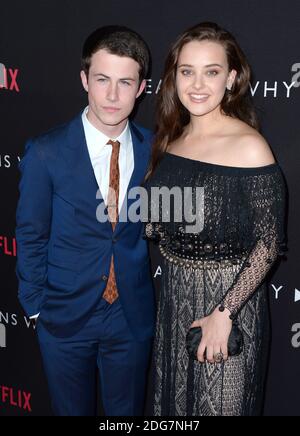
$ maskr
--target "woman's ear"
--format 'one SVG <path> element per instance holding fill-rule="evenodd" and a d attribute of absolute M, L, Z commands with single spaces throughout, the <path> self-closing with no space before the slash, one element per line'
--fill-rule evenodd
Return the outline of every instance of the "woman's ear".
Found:
<path fill-rule="evenodd" d="M 237 72 L 236 70 L 231 70 L 231 72 L 229 74 L 227 81 L 227 86 L 226 86 L 228 90 L 231 90 L 233 86 L 234 82 L 236 78 Z"/>

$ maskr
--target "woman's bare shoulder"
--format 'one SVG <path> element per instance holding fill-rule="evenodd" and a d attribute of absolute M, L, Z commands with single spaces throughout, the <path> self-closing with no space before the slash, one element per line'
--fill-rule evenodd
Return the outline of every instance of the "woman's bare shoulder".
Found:
<path fill-rule="evenodd" d="M 273 164 L 275 161 L 271 148 L 266 140 L 258 131 L 244 123 L 241 122 L 237 127 L 232 137 L 231 148 L 232 146 L 232 151 L 236 157 L 237 161 L 237 166 L 248 167 L 258 167 Z"/>

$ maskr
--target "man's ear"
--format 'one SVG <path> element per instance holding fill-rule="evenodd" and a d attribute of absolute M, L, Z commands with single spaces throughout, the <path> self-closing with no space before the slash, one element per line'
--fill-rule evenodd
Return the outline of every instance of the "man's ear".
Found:
<path fill-rule="evenodd" d="M 84 88 L 87 93 L 88 91 L 88 79 L 86 74 L 85 71 L 81 70 L 80 75 L 83 87 Z"/>
<path fill-rule="evenodd" d="M 145 89 L 146 85 L 146 80 L 144 79 L 141 83 L 137 94 L 136 97 L 137 98 L 142 94 Z"/>

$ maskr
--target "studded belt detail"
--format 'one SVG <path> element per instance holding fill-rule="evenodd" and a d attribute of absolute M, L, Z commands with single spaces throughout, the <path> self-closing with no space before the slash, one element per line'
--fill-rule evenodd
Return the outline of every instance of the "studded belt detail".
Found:
<path fill-rule="evenodd" d="M 244 263 L 248 256 L 248 250 L 242 248 L 239 243 L 225 242 L 214 244 L 207 241 L 203 241 L 203 237 L 199 234 L 185 233 L 183 227 L 179 227 L 177 232 L 169 233 L 159 224 L 147 223 L 144 237 L 158 244 L 161 254 L 169 261 L 173 263 L 200 269 L 211 269 L 228 268 L 228 266 L 237 265 Z M 246 261 L 246 267 L 249 266 Z"/>

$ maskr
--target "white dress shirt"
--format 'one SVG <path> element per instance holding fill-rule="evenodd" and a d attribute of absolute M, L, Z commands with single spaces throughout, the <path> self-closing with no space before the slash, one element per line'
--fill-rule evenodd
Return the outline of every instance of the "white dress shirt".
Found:
<path fill-rule="evenodd" d="M 82 119 L 87 146 L 90 159 L 98 186 L 106 205 L 109 187 L 110 166 L 110 162 L 112 151 L 112 145 L 106 143 L 111 139 L 120 141 L 119 165 L 120 175 L 119 200 L 119 213 L 125 198 L 134 167 L 134 161 L 133 144 L 129 124 L 128 122 L 122 133 L 116 138 L 110 138 L 101 132 L 91 124 L 87 117 L 88 107 L 86 107 L 82 114 Z M 35 319 L 40 315 L 37 314 L 30 317 L 30 319 Z"/>
<path fill-rule="evenodd" d="M 111 139 L 120 142 L 119 165 L 120 175 L 119 198 L 119 203 L 118 207 L 120 212 L 134 168 L 134 157 L 132 139 L 128 122 L 122 133 L 116 138 L 110 138 L 108 137 L 91 124 L 87 117 L 88 107 L 83 111 L 82 118 L 87 146 L 91 162 L 99 189 L 106 205 L 109 187 L 110 166 L 110 162 L 112 151 L 112 145 L 106 143 Z"/>

